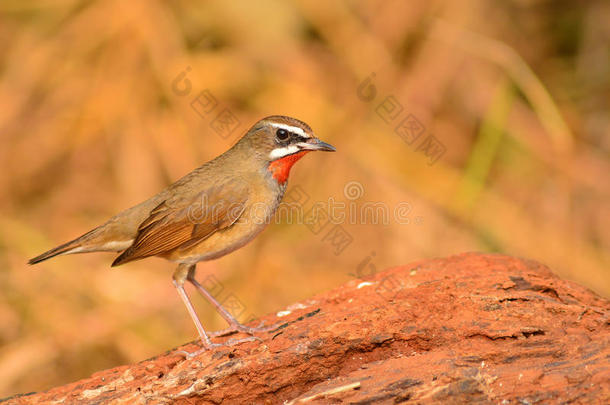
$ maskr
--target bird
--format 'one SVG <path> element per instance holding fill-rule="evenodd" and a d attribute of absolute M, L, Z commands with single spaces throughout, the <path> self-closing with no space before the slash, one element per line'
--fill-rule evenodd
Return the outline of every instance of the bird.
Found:
<path fill-rule="evenodd" d="M 238 322 L 195 278 L 197 262 L 217 259 L 242 247 L 252 240 L 266 227 L 283 198 L 292 166 L 307 153 L 314 151 L 336 151 L 334 147 L 316 137 L 309 125 L 298 119 L 280 115 L 273 115 L 259 120 L 228 150 L 197 168 L 148 199 L 113 216 L 104 223 L 75 239 L 60 245 L 29 260 L 30 265 L 61 255 L 105 251 L 120 253 L 112 263 L 112 267 L 150 257 L 159 257 L 178 264 L 172 276 L 172 282 L 195 325 L 203 348 L 193 353 L 183 352 L 188 357 L 224 344 L 212 342 L 211 337 L 223 336 L 238 332 L 249 334 L 249 338 L 238 340 L 233 339 L 232 344 L 256 339 L 254 334 L 270 329 L 262 327 L 249 327 Z M 209 332 L 205 330 L 184 287 L 187 281 L 211 304 L 230 325 L 225 331 Z"/>

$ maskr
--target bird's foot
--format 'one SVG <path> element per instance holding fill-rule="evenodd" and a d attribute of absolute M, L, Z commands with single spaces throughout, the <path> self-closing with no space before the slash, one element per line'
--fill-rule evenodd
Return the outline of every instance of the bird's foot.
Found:
<path fill-rule="evenodd" d="M 190 353 L 184 350 L 180 350 L 175 352 L 175 354 L 183 355 L 186 359 L 190 359 L 195 357 L 209 350 L 222 347 L 228 347 L 237 345 L 242 343 L 256 341 L 261 341 L 263 340 L 257 337 L 251 336 L 251 337 L 240 339 L 236 339 L 232 338 L 222 343 L 206 343 L 202 341 L 203 345 L 202 348 Z"/>
<path fill-rule="evenodd" d="M 282 323 L 278 323 L 270 326 L 264 327 L 264 321 L 259 324 L 259 327 L 249 327 L 240 323 L 235 323 L 230 325 L 230 327 L 224 330 L 212 332 L 208 333 L 210 337 L 218 337 L 225 336 L 236 333 L 241 332 L 251 335 L 267 332 L 271 331 L 279 327 Z"/>

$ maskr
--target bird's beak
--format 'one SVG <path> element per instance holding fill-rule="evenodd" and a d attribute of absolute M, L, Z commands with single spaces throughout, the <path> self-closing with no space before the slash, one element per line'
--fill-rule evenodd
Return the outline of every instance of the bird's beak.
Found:
<path fill-rule="evenodd" d="M 317 138 L 312 138 L 304 142 L 298 143 L 297 145 L 301 150 L 316 151 L 329 151 L 333 152 L 336 151 L 336 148 L 329 144 L 324 142 Z"/>

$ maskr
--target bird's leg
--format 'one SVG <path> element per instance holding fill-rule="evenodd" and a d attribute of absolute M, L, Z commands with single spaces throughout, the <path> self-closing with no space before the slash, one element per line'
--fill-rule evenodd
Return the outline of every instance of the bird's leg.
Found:
<path fill-rule="evenodd" d="M 193 305 L 184 288 L 184 284 L 191 274 L 194 274 L 195 270 L 195 265 L 180 264 L 173 275 L 173 283 L 177 290 L 179 295 L 183 301 L 197 329 L 204 348 L 191 353 L 184 351 L 179 351 L 178 353 L 182 354 L 187 358 L 192 358 L 207 350 L 215 347 L 230 346 L 243 342 L 257 340 L 257 338 L 249 338 L 237 340 L 232 338 L 223 344 L 212 343 L 208 334 L 203 327 L 197 315 Z"/>
<path fill-rule="evenodd" d="M 193 265 L 188 265 L 180 264 L 173 274 L 173 283 L 179 295 L 187 309 L 196 327 L 203 345 L 203 349 L 193 353 L 189 353 L 181 351 L 187 358 L 192 357 L 212 347 L 213 345 L 208 335 L 204 329 L 197 315 L 193 305 L 184 288 L 184 284 L 190 269 L 196 267 Z"/>
<path fill-rule="evenodd" d="M 269 327 L 249 327 L 242 324 L 234 317 L 195 279 L 195 272 L 193 267 L 193 271 L 188 273 L 187 280 L 192 283 L 195 287 L 215 308 L 219 313 L 229 324 L 229 328 L 225 330 L 213 332 L 208 335 L 213 336 L 223 336 L 238 332 L 243 332 L 252 335 L 256 333 L 269 331 L 275 329 L 278 325 L 273 325 Z"/>

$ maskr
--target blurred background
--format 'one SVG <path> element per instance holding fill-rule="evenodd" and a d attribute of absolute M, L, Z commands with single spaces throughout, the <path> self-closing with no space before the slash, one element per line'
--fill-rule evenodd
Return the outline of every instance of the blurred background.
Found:
<path fill-rule="evenodd" d="M 281 309 L 293 303 L 391 266 L 468 251 L 499 252 L 541 261 L 563 276 L 610 297 L 610 180 L 610 3 L 602 0 L 581 2 L 540 0 L 486 1 L 350 1 L 344 2 L 99 0 L 2 0 L 0 10 L 0 165 L 0 396 L 38 390 L 82 378 L 104 368 L 139 361 L 196 338 L 195 329 L 171 283 L 173 264 L 153 258 L 110 269 L 114 254 L 104 253 L 60 257 L 30 268 L 27 259 L 91 229 L 114 214 L 145 199 L 204 162 L 227 150 L 256 120 L 273 113 L 294 116 L 308 122 L 320 138 L 338 147 L 337 154 L 310 154 L 293 168 L 287 198 L 308 210 L 318 202 L 334 201 L 359 210 L 355 220 L 331 218 L 312 224 L 280 218 L 247 247 L 219 260 L 198 265 L 198 275 L 242 322 Z M 226 325 L 199 296 L 192 294 L 206 327 L 219 330 Z M 390 214 L 386 221 L 360 214 L 367 204 Z"/>

